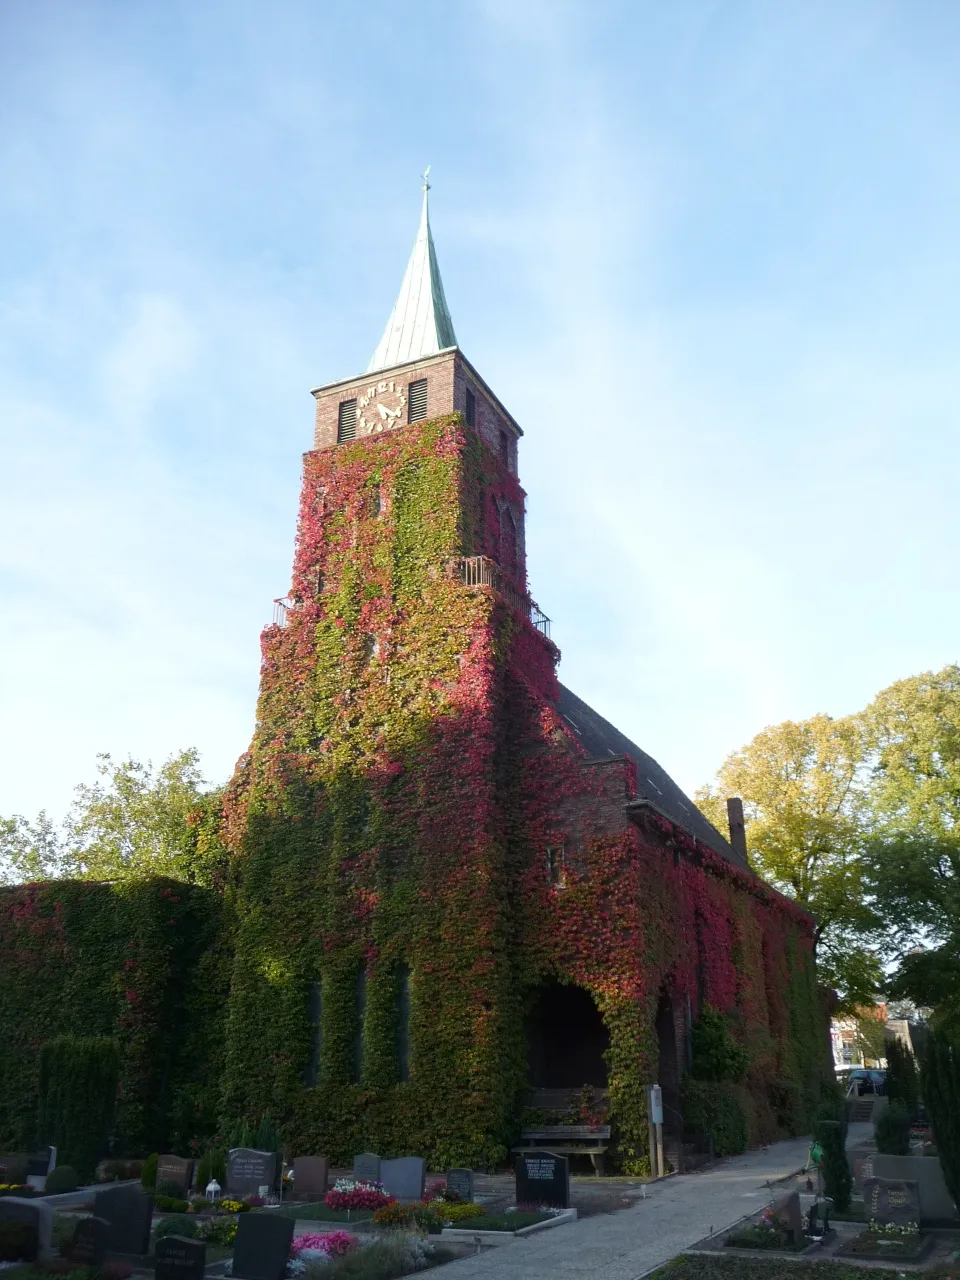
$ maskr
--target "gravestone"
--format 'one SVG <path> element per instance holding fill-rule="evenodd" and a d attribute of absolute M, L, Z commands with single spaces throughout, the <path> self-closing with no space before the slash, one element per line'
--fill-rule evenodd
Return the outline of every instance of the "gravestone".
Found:
<path fill-rule="evenodd" d="M 227 1164 L 227 1188 L 230 1194 L 238 1197 L 259 1194 L 260 1188 L 266 1186 L 271 1194 L 275 1191 L 278 1174 L 278 1153 L 244 1148 L 235 1148 L 228 1153 Z"/>
<path fill-rule="evenodd" d="M 153 1208 L 153 1196 L 145 1193 L 135 1186 L 118 1185 L 97 1193 L 94 1200 L 94 1215 L 106 1221 L 106 1248 L 108 1252 L 142 1256 L 148 1254 Z"/>
<path fill-rule="evenodd" d="M 866 1216 L 882 1223 L 890 1223 L 900 1225 L 919 1221 L 920 1215 L 919 1199 L 917 1183 L 903 1180 L 891 1180 L 874 1177 L 865 1180 L 863 1190 Z"/>
<path fill-rule="evenodd" d="M 81 1219 L 76 1225 L 69 1249 L 69 1260 L 79 1265 L 99 1267 L 104 1260 L 106 1245 L 108 1224 L 104 1219 L 94 1216 Z"/>
<path fill-rule="evenodd" d="M 26 1179 L 27 1185 L 39 1190 L 44 1190 L 46 1178 L 56 1165 L 57 1151 L 55 1147 L 46 1146 L 30 1154 L 27 1162 Z"/>
<path fill-rule="evenodd" d="M 251 1213 L 240 1216 L 234 1248 L 232 1275 L 240 1280 L 282 1280 L 286 1269 L 295 1223 L 292 1217 L 275 1216 L 268 1213 Z"/>
<path fill-rule="evenodd" d="M 53 1208 L 41 1200 L 8 1196 L 0 1197 L 0 1221 L 16 1221 L 26 1223 L 36 1235 L 36 1257 L 43 1258 L 51 1253 L 53 1214 Z"/>
<path fill-rule="evenodd" d="M 329 1162 L 326 1157 L 305 1156 L 295 1158 L 293 1162 L 294 1198 L 300 1201 L 322 1200 L 328 1188 L 329 1178 Z"/>
<path fill-rule="evenodd" d="M 449 1170 L 446 1175 L 446 1188 L 448 1196 L 454 1196 L 464 1202 L 472 1202 L 474 1193 L 474 1179 L 472 1170 L 463 1168 Z"/>
<path fill-rule="evenodd" d="M 376 1154 L 367 1152 L 355 1155 L 353 1165 L 353 1174 L 355 1179 L 368 1182 L 379 1182 L 381 1178 L 381 1158 Z"/>
<path fill-rule="evenodd" d="M 161 1238 L 156 1244 L 154 1252 L 155 1262 L 155 1280 L 203 1280 L 206 1262 L 206 1243 L 187 1237 L 172 1235 Z"/>
<path fill-rule="evenodd" d="M 543 1150 L 530 1150 L 518 1154 L 515 1167 L 517 1204 L 531 1204 L 565 1208 L 569 1207 L 569 1163 L 567 1157 Z"/>
<path fill-rule="evenodd" d="M 396 1197 L 401 1203 L 418 1201 L 423 1198 L 425 1182 L 425 1162 L 423 1158 L 410 1156 L 382 1161 L 380 1165 L 380 1181 L 387 1193 Z"/>
<path fill-rule="evenodd" d="M 185 1198 L 188 1194 L 193 1183 L 194 1161 L 167 1154 L 158 1158 L 156 1183 L 158 1187 L 165 1182 L 172 1182 L 177 1184 Z"/>
<path fill-rule="evenodd" d="M 772 1207 L 772 1212 L 775 1219 L 785 1230 L 791 1242 L 797 1246 L 801 1243 L 804 1235 L 803 1224 L 799 1193 L 794 1191 L 776 1201 Z"/>

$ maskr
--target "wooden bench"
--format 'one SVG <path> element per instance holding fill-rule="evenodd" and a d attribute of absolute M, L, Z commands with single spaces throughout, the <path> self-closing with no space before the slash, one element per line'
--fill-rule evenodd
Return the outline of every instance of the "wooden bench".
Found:
<path fill-rule="evenodd" d="M 522 1129 L 520 1146 L 513 1149 L 516 1154 L 532 1148 L 541 1148 L 555 1154 L 588 1154 L 598 1177 L 603 1175 L 604 1156 L 610 1145 L 611 1129 L 609 1125 L 596 1126 L 582 1125 L 557 1125 L 534 1129 Z"/>

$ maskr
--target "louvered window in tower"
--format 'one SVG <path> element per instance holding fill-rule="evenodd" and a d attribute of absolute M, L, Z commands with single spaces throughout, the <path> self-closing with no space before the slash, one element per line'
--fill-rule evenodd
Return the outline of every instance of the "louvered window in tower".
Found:
<path fill-rule="evenodd" d="M 338 443 L 354 440 L 356 436 L 357 418 L 357 403 L 354 399 L 339 403 L 338 422 Z"/>
<path fill-rule="evenodd" d="M 408 422 L 412 423 L 425 419 L 427 415 L 427 380 L 423 379 L 409 384 L 408 391 Z"/>

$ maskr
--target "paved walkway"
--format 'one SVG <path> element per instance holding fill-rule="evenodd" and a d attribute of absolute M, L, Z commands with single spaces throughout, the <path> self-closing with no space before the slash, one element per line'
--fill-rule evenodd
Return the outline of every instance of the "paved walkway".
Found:
<path fill-rule="evenodd" d="M 591 1280 L 635 1280 L 710 1234 L 765 1206 L 777 1192 L 768 1185 L 799 1171 L 806 1161 L 810 1141 L 802 1139 L 772 1145 L 765 1150 L 731 1158 L 704 1173 L 674 1176 L 649 1186 L 647 1198 L 620 1212 L 592 1216 L 555 1229 L 548 1230 L 449 1263 L 437 1274 L 448 1280 L 541 1280 L 548 1276 L 568 1280 L 586 1276 Z M 850 1125 L 847 1145 L 852 1145 L 872 1131 L 872 1125 Z"/>

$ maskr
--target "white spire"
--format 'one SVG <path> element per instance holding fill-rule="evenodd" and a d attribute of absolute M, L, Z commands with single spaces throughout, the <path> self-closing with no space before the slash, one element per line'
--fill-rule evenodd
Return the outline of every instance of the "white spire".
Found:
<path fill-rule="evenodd" d="M 405 272 L 399 295 L 382 337 L 367 369 L 372 372 L 431 355 L 457 345 L 452 322 L 446 302 L 430 228 L 428 204 L 429 166 L 423 176 L 423 203 L 417 238 Z"/>

